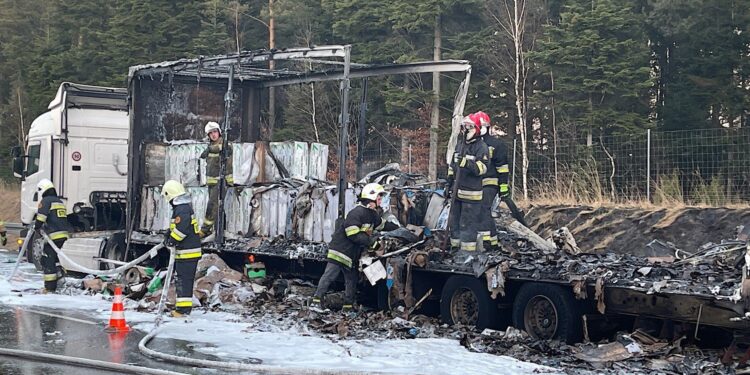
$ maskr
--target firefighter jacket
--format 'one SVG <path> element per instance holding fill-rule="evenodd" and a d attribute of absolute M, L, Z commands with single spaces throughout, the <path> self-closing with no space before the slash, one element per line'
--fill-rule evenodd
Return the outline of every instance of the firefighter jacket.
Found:
<path fill-rule="evenodd" d="M 51 194 L 43 196 L 39 204 L 35 219 L 35 229 L 43 229 L 52 240 L 68 239 L 71 228 L 67 218 L 67 210 L 61 199 L 57 195 Z"/>
<path fill-rule="evenodd" d="M 220 179 L 221 167 L 221 152 L 223 145 L 223 141 L 221 137 L 215 141 L 210 143 L 206 150 L 202 153 L 200 157 L 206 159 L 206 166 L 207 186 L 217 185 Z M 233 159 L 232 144 L 228 142 L 226 153 L 226 163 L 225 178 L 227 185 L 233 185 Z"/>
<path fill-rule="evenodd" d="M 0 223 L 0 245 L 4 246 L 5 245 L 7 244 L 7 235 L 3 220 L 2 222 L 1 220 Z"/>
<path fill-rule="evenodd" d="M 328 261 L 334 262 L 348 268 L 355 266 L 359 258 L 361 251 L 372 243 L 373 239 L 372 234 L 374 230 L 381 230 L 384 224 L 377 211 L 360 204 L 359 204 L 347 214 L 345 219 L 342 224 L 337 227 L 332 236 L 327 255 Z"/>
<path fill-rule="evenodd" d="M 507 149 L 504 143 L 496 137 L 488 135 L 484 135 L 484 140 L 488 147 L 489 163 L 487 173 L 483 180 L 483 186 L 499 186 L 501 193 L 508 192 L 509 168 L 507 154 Z"/>
<path fill-rule="evenodd" d="M 169 230 L 167 234 L 166 245 L 176 247 L 176 260 L 200 258 L 202 254 L 198 223 L 191 205 L 191 199 L 189 195 L 185 194 L 174 198 L 173 203 L 172 217 Z"/>
<path fill-rule="evenodd" d="M 449 185 L 453 185 L 456 173 L 460 167 L 459 180 L 454 183 L 458 184 L 457 189 L 457 194 L 455 198 L 461 201 L 473 203 L 481 203 L 482 199 L 482 181 L 488 170 L 489 155 L 487 146 L 483 140 L 479 138 L 475 138 L 468 142 L 457 144 L 452 161 L 448 170 L 448 175 Z"/>

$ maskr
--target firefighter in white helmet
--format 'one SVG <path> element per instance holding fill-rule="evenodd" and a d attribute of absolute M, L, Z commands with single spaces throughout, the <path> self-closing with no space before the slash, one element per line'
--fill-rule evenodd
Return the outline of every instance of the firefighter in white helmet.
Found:
<path fill-rule="evenodd" d="M 168 201 L 172 207 L 172 216 L 169 229 L 165 237 L 165 245 L 170 248 L 175 247 L 175 263 L 174 268 L 176 275 L 175 279 L 176 297 L 175 309 L 171 316 L 179 317 L 190 314 L 192 307 L 193 286 L 198 262 L 202 255 L 201 243 L 199 233 L 198 222 L 194 214 L 191 197 L 187 194 L 183 185 L 174 180 L 169 180 L 162 186 L 162 194 Z"/>
<path fill-rule="evenodd" d="M 47 179 L 42 179 L 37 185 L 37 191 L 36 195 L 39 200 L 38 209 L 35 218 L 34 230 L 43 230 L 58 248 L 62 248 L 64 242 L 68 239 L 71 228 L 67 218 L 67 210 L 62 200 L 58 197 L 53 182 Z M 41 261 L 44 274 L 44 292 L 52 292 L 56 291 L 58 276 L 58 270 L 59 262 L 57 254 L 50 243 L 45 242 Z"/>
<path fill-rule="evenodd" d="M 359 277 L 358 264 L 361 251 L 378 243 L 373 231 L 377 230 L 392 230 L 395 225 L 382 220 L 379 211 L 382 199 L 386 192 L 382 185 L 375 183 L 369 183 L 363 187 L 359 197 L 359 202 L 346 216 L 342 223 L 336 227 L 329 245 L 327 256 L 328 263 L 319 281 L 318 286 L 310 305 L 314 309 L 321 308 L 322 298 L 341 272 L 344 276 L 345 288 L 344 304 L 342 310 L 346 312 L 352 310 L 356 295 L 356 286 Z"/>
<path fill-rule="evenodd" d="M 203 224 L 201 231 L 201 236 L 207 236 L 213 231 L 218 212 L 219 196 L 219 186 L 221 170 L 221 161 L 223 144 L 223 140 L 220 126 L 217 122 L 210 121 L 205 126 L 205 132 L 209 139 L 209 144 L 206 150 L 202 153 L 200 157 L 206 160 L 206 178 L 209 194 L 209 198 Z M 233 167 L 232 144 L 228 143 L 224 155 L 226 159 L 225 178 L 226 186 L 233 186 Z"/>

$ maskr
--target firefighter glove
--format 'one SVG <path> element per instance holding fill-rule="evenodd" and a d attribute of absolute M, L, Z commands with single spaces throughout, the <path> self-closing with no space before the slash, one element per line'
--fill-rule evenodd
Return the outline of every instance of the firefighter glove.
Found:
<path fill-rule="evenodd" d="M 174 247 L 177 245 L 177 241 L 173 238 L 171 236 L 167 236 L 164 242 L 165 247 L 170 248 L 170 247 Z"/>
<path fill-rule="evenodd" d="M 382 245 L 380 240 L 380 236 L 371 236 L 370 240 L 370 244 L 368 247 L 368 251 L 377 251 Z"/>

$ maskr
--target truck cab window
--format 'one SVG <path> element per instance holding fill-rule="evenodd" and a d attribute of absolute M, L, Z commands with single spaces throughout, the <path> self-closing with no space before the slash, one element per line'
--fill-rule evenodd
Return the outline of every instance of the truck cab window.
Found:
<path fill-rule="evenodd" d="M 26 176 L 30 176 L 38 172 L 39 168 L 40 157 L 40 153 L 41 145 L 39 144 L 35 144 L 33 145 L 29 145 L 28 150 L 28 155 L 26 167 Z"/>

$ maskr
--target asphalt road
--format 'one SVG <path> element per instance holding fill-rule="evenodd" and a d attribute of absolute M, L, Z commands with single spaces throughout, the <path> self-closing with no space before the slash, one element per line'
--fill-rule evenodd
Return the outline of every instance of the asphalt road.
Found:
<path fill-rule="evenodd" d="M 108 334 L 98 322 L 85 323 L 88 318 L 75 312 L 34 308 L 0 306 L 0 347 L 83 358 L 191 373 L 216 373 L 205 370 L 178 366 L 152 360 L 142 355 L 137 348 L 138 343 L 145 333 L 137 331 L 131 331 L 124 334 Z M 30 361 L 0 356 L 0 374 L 68 374 L 72 375 L 85 374 L 107 374 L 106 371 L 73 367 L 48 363 Z M 164 340 L 156 338 L 148 347 L 168 353 L 192 356 L 196 354 L 190 349 L 190 343 L 177 340 Z"/>
<path fill-rule="evenodd" d="M 0 303 L 0 348 L 4 348 L 46 353 L 155 368 L 193 374 L 216 374 L 221 373 L 214 370 L 191 368 L 153 360 L 141 354 L 138 348 L 138 343 L 147 332 L 132 330 L 124 334 L 110 334 L 105 331 L 103 322 L 86 315 L 86 311 L 80 309 L 46 308 L 37 306 L 7 305 Z M 68 374 L 72 375 L 109 374 L 105 371 L 68 366 L 51 363 L 30 361 L 16 358 L 0 356 L 0 374 Z M 149 348 L 165 353 L 196 358 L 217 359 L 192 350 L 192 344 L 185 341 L 170 339 L 161 339 L 157 337 L 149 343 Z M 12 272 L 17 253 L 2 251 L 0 255 L 0 278 L 8 278 Z M 25 276 L 33 278 L 30 284 L 42 287 L 41 274 L 34 272 L 33 266 L 22 264 L 25 271 Z"/>

